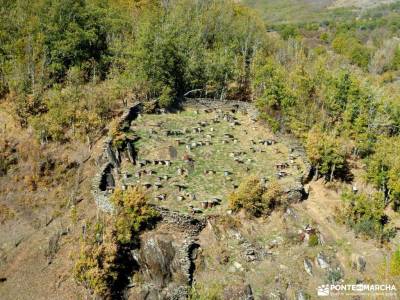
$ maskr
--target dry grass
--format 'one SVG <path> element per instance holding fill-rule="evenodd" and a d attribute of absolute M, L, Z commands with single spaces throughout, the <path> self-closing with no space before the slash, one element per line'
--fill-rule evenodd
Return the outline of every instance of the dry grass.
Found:
<path fill-rule="evenodd" d="M 0 204 L 0 224 L 4 224 L 4 222 L 10 219 L 12 219 L 15 215 L 14 211 L 12 209 L 5 205 L 1 203 Z"/>

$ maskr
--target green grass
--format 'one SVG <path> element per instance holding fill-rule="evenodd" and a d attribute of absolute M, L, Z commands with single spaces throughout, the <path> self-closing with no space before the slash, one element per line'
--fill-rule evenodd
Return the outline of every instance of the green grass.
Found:
<path fill-rule="evenodd" d="M 211 119 L 217 116 L 217 112 L 196 114 L 193 109 L 188 109 L 178 114 L 152 115 L 145 115 L 133 123 L 132 130 L 141 138 L 136 144 L 139 160 L 146 159 L 150 160 L 167 159 L 172 161 L 171 166 L 149 165 L 141 169 L 153 170 L 157 174 L 145 176 L 139 180 L 133 176 L 129 179 L 128 184 L 148 182 L 154 184 L 159 176 L 167 175 L 172 178 L 168 181 L 162 181 L 163 187 L 158 191 L 151 189 L 151 198 L 162 193 L 167 193 L 167 201 L 157 203 L 179 211 L 188 212 L 189 203 L 200 209 L 200 201 L 208 201 L 215 197 L 222 199 L 222 205 L 205 211 L 205 213 L 212 213 L 227 208 L 227 196 L 234 190 L 233 183 L 239 184 L 243 177 L 253 174 L 272 179 L 276 176 L 275 163 L 288 161 L 289 150 L 285 145 L 280 143 L 270 146 L 255 145 L 255 148 L 261 149 L 265 152 L 253 153 L 249 149 L 252 145 L 251 140 L 257 140 L 272 138 L 272 134 L 265 128 L 259 125 L 254 125 L 248 116 L 240 113 L 235 114 L 241 124 L 232 128 L 228 122 L 222 120 L 219 124 L 212 124 Z M 187 144 L 191 141 L 207 141 L 206 134 L 213 134 L 212 145 L 208 146 L 201 146 L 188 151 L 185 145 L 177 145 L 176 139 L 184 140 Z M 197 199 L 192 202 L 188 197 L 183 201 L 177 200 L 177 196 L 181 194 L 174 185 L 178 183 L 187 186 L 186 193 L 195 194 Z M 194 169 L 190 171 L 187 177 L 177 175 L 178 168 L 190 169 L 183 159 L 185 153 L 194 159 Z M 164 130 L 182 130 L 186 128 L 190 129 L 190 133 L 180 136 L 168 136 L 164 135 Z M 245 155 L 240 156 L 245 163 L 240 165 L 228 154 L 235 151 L 244 151 Z M 197 123 L 203 121 L 210 123 L 201 133 L 192 133 L 192 127 L 198 127 Z M 224 133 L 232 134 L 239 142 L 235 143 L 231 142 L 227 144 L 222 143 Z M 123 167 L 128 173 L 135 174 L 140 168 L 126 163 Z M 298 176 L 302 170 L 292 166 L 286 171 L 292 175 Z M 176 160 L 169 157 L 168 147 L 173 146 L 177 151 Z M 282 184 L 293 181 L 293 176 L 289 176 L 280 180 Z M 212 170 L 217 172 L 213 175 L 204 175 L 204 170 Z M 230 182 L 224 174 L 225 170 L 232 172 Z M 156 133 L 150 134 L 151 127 Z M 159 129 L 155 124 L 161 124 Z M 213 126 L 214 131 L 210 132 Z M 251 158 L 251 162 L 246 161 Z M 246 171 L 247 167 L 251 171 Z"/>

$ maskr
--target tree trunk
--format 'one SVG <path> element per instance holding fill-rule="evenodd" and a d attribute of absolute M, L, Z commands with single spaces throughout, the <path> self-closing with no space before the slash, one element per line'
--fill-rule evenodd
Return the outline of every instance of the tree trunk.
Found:
<path fill-rule="evenodd" d="M 331 182 L 333 179 L 333 178 L 335 170 L 335 164 L 334 164 L 331 169 L 330 180 Z"/>

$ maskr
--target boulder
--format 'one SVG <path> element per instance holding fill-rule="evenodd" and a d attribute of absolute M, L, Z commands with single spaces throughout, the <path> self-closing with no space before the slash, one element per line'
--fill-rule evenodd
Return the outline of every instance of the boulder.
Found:
<path fill-rule="evenodd" d="M 307 300 L 308 298 L 304 292 L 305 291 L 299 290 L 296 294 L 296 300 Z"/>
<path fill-rule="evenodd" d="M 358 254 L 354 254 L 354 252 L 351 256 L 351 265 L 354 270 L 356 270 L 360 272 L 364 272 L 366 268 L 366 261 L 364 257 Z"/>
<path fill-rule="evenodd" d="M 306 258 L 304 260 L 304 266 L 305 270 L 307 273 L 308 274 L 311 276 L 313 275 L 312 268 L 312 263 L 310 259 Z"/>
<path fill-rule="evenodd" d="M 325 269 L 326 269 L 330 267 L 328 260 L 323 253 L 319 253 L 316 258 L 317 263 L 320 268 Z"/>
<path fill-rule="evenodd" d="M 254 298 L 252 289 L 250 284 L 239 283 L 235 283 L 226 287 L 223 292 L 223 296 L 222 299 L 225 300 L 237 299 L 238 300 L 253 300 Z"/>
<path fill-rule="evenodd" d="M 287 197 L 289 203 L 296 203 L 301 201 L 306 198 L 306 194 L 304 188 L 304 186 L 299 182 L 296 183 L 285 187 L 284 192 L 286 193 Z"/>

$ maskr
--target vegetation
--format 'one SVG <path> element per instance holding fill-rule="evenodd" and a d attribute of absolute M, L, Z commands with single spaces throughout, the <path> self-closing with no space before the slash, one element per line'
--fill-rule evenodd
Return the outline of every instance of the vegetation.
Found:
<path fill-rule="evenodd" d="M 249 69 L 256 51 L 263 47 L 262 24 L 254 13 L 244 7 L 228 1 L 216 1 L 196 3 L 192 1 L 179 1 L 172 7 L 153 7 L 150 14 L 145 14 L 138 26 L 138 36 L 134 51 L 134 60 L 135 70 L 139 70 L 139 78 L 144 78 L 146 85 L 150 86 L 149 96 L 159 96 L 161 105 L 168 108 L 176 99 L 196 90 L 198 94 L 219 97 L 233 97 L 248 98 L 250 74 Z"/>
<path fill-rule="evenodd" d="M 137 234 L 146 226 L 150 225 L 158 215 L 147 203 L 147 198 L 143 191 L 137 187 L 129 187 L 126 191 L 116 190 L 112 197 L 112 200 L 115 206 L 115 212 L 111 219 L 104 224 L 98 223 L 89 227 L 82 237 L 80 253 L 76 260 L 74 268 L 74 278 L 80 283 L 97 295 L 108 296 L 112 294 L 114 286 L 122 279 L 119 277 L 128 266 L 125 265 L 129 259 L 129 249 L 137 243 Z"/>
<path fill-rule="evenodd" d="M 114 203 L 116 210 L 116 215 L 114 224 L 115 228 L 115 234 L 118 242 L 122 244 L 132 243 L 134 240 L 132 235 L 140 231 L 144 225 L 147 225 L 158 216 L 155 210 L 147 204 L 147 198 L 143 191 L 138 187 L 129 187 L 126 191 L 118 190 L 120 189 L 115 190 L 111 198 L 112 203 Z"/>
<path fill-rule="evenodd" d="M 321 130 L 314 128 L 308 133 L 306 143 L 306 148 L 307 154 L 312 164 L 316 166 L 317 178 L 319 174 L 324 175 L 331 181 L 336 175 L 341 174 L 338 176 L 343 178 L 347 170 L 346 154 L 345 150 L 343 150 L 337 137 L 322 132 Z"/>
<path fill-rule="evenodd" d="M 17 158 L 16 151 L 17 151 L 15 145 L 12 145 L 11 141 L 5 140 L 4 141 L 0 141 L 0 176 L 2 176 L 6 175 L 8 171 L 12 166 L 16 164 L 18 160 Z"/>
<path fill-rule="evenodd" d="M 365 163 L 365 179 L 376 189 L 372 194 L 343 192 L 343 210 L 337 214 L 340 220 L 359 235 L 385 242 L 395 235 L 385 211 L 390 206 L 397 213 L 400 209 L 400 86 L 400 1 L 358 11 L 351 9 L 326 9 L 326 2 L 321 0 L 312 15 L 308 13 L 311 1 L 281 0 L 278 7 L 271 1 L 244 1 L 254 6 L 266 8 L 265 19 L 240 1 L 219 0 L 203 1 L 178 0 L 174 1 L 82 0 L 3 0 L 0 9 L 0 101 L 5 101 L 12 106 L 21 126 L 33 132 L 38 144 L 67 143 L 77 139 L 92 145 L 103 133 L 106 126 L 129 101 L 142 100 L 149 112 L 157 106 L 166 109 L 176 108 L 185 97 L 203 97 L 249 101 L 255 104 L 260 113 L 260 118 L 268 123 L 275 132 L 290 133 L 302 141 L 317 178 L 324 177 L 326 181 L 351 180 L 350 166 L 353 161 Z M 82 239 L 81 250 L 74 270 L 76 280 L 101 296 L 111 294 L 127 251 L 135 243 L 138 232 L 158 216 L 148 204 L 143 191 L 135 187 L 125 191 L 116 190 L 112 198 L 116 212 L 107 223 L 90 226 Z M 257 177 L 248 177 L 229 198 L 230 208 L 236 212 L 242 209 L 252 216 L 267 214 L 284 202 L 280 186 L 274 181 L 264 188 Z M 23 179 L 29 191 L 65 180 L 67 170 L 51 157 L 40 153 Z M 10 140 L 0 141 L 0 177 L 8 174 L 25 155 Z M 114 126 L 109 127 L 117 149 L 126 142 L 127 136 Z M 399 254 L 397 250 L 391 259 L 391 271 L 398 276 Z M 0 207 L 8 219 L 13 213 L 8 207 Z M 329 282 L 337 282 L 340 274 L 332 272 Z M 211 291 L 205 298 L 217 298 L 216 292 Z M 318 241 L 312 236 L 309 245 L 314 247 Z"/>
<path fill-rule="evenodd" d="M 397 249 L 392 255 L 390 259 L 390 266 L 389 264 L 390 270 L 390 275 L 395 276 L 400 276 L 400 249 Z"/>
<path fill-rule="evenodd" d="M 359 18 L 348 18 L 354 13 L 341 10 L 332 10 L 330 15 L 319 15 L 319 22 L 312 21 L 295 24 L 276 24 L 268 25 L 281 36 L 265 33 L 266 25 L 254 11 L 242 5 L 226 0 L 197 3 L 185 0 L 175 1 L 167 4 L 156 1 L 144 1 L 133 4 L 128 1 L 68 0 L 37 1 L 33 7 L 25 0 L 7 1 L 1 15 L 1 45 L 0 57 L 1 93 L 13 102 L 22 125 L 33 127 L 39 140 L 43 143 L 54 141 L 65 142 L 74 138 L 85 139 L 90 143 L 99 135 L 121 100 L 126 105 L 126 99 L 158 99 L 160 106 L 167 109 L 179 103 L 183 96 L 199 96 L 247 100 L 254 100 L 263 118 L 276 130 L 290 131 L 304 141 L 309 156 L 319 175 L 331 181 L 336 178 L 348 179 L 348 159 L 353 155 L 368 159 L 376 152 L 377 141 L 385 140 L 390 143 L 400 130 L 399 105 L 396 99 L 396 87 L 389 85 L 399 72 L 400 44 L 396 37 L 399 27 L 399 4 L 384 5 L 364 12 Z M 396 192 L 393 184 L 384 191 L 391 202 L 396 203 Z M 291 1 L 286 1 L 279 7 L 291 7 Z M 316 12 L 323 12 L 326 4 L 322 4 Z M 316 42 L 309 46 L 309 36 Z M 26 22 L 9 21 L 15 18 Z"/>
<path fill-rule="evenodd" d="M 202 286 L 197 285 L 192 288 L 190 292 L 189 299 L 192 300 L 217 300 L 221 299 L 223 292 L 223 287 L 221 284 L 215 283 L 212 286 L 207 289 L 206 289 Z"/>
<path fill-rule="evenodd" d="M 391 202 L 394 209 L 398 212 L 400 204 L 400 191 L 399 172 L 400 168 L 399 163 L 399 157 L 398 148 L 400 145 L 400 141 L 399 137 L 394 137 L 392 138 L 383 138 L 378 141 L 375 153 L 370 158 L 367 162 L 367 179 L 378 189 L 384 194 L 386 204 Z"/>
<path fill-rule="evenodd" d="M 83 284 L 87 288 L 91 290 L 96 294 L 101 295 L 106 295 L 111 293 L 110 286 L 116 281 L 118 274 L 118 266 L 116 262 L 118 254 L 118 247 L 117 242 L 110 229 L 108 229 L 103 235 L 99 229 L 103 229 L 99 226 L 82 241 L 79 256 L 76 261 L 74 268 L 74 276 L 77 281 Z"/>
<path fill-rule="evenodd" d="M 313 247 L 315 247 L 319 245 L 319 242 L 318 235 L 314 233 L 315 234 L 311 234 L 308 241 L 308 246 Z"/>
<path fill-rule="evenodd" d="M 382 242 L 389 241 L 395 234 L 395 230 L 387 226 L 389 220 L 384 211 L 385 205 L 382 193 L 376 193 L 372 195 L 367 195 L 363 193 L 356 194 L 348 191 L 345 191 L 342 196 L 344 203 L 343 210 L 338 213 L 340 220 L 354 230 L 356 234 L 369 238 L 374 238 Z"/>
<path fill-rule="evenodd" d="M 268 188 L 264 188 L 261 183 L 259 177 L 251 176 L 244 179 L 239 186 L 238 189 L 229 196 L 229 206 L 233 211 L 237 211 L 243 209 L 249 214 L 255 216 L 259 216 L 271 213 L 274 208 L 281 203 L 282 197 L 282 193 L 281 188 L 277 182 L 273 182 L 268 185 Z"/>

